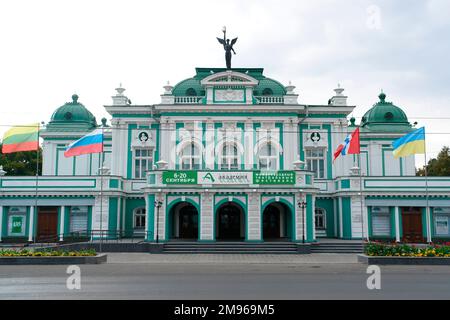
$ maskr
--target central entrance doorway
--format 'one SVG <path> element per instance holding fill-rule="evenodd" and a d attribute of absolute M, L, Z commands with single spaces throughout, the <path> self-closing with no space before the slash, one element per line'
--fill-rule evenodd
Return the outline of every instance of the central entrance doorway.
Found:
<path fill-rule="evenodd" d="M 244 212 L 242 208 L 238 205 L 232 202 L 229 202 L 219 207 L 217 214 L 217 232 L 218 230 L 217 239 L 220 240 L 243 240 L 245 237 L 245 231 Z"/>
<path fill-rule="evenodd" d="M 422 212 L 421 208 L 415 207 L 402 207 L 401 210 L 402 214 L 403 242 L 415 243 L 419 243 L 424 242 L 423 232 L 422 225 Z"/>
<path fill-rule="evenodd" d="M 58 240 L 57 230 L 58 216 L 58 207 L 38 207 L 38 213 L 37 236 L 37 241 L 52 242 Z"/>
<path fill-rule="evenodd" d="M 195 206 L 190 203 L 186 202 L 181 202 L 174 207 L 171 211 L 172 221 L 172 231 L 171 238 L 176 239 L 188 239 L 192 240 L 198 238 L 198 212 Z"/>

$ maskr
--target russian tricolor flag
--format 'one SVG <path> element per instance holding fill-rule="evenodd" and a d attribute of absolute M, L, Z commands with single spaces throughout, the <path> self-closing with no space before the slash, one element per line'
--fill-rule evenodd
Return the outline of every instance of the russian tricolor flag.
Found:
<path fill-rule="evenodd" d="M 334 153 L 334 157 L 333 161 L 334 161 L 340 156 L 338 155 L 355 154 L 360 154 L 360 131 L 358 127 L 356 130 L 346 137 L 345 141 L 337 147 L 336 151 Z"/>
<path fill-rule="evenodd" d="M 65 157 L 77 156 L 79 155 L 95 153 L 99 153 L 103 152 L 103 129 L 98 129 L 70 144 L 66 149 L 64 153 Z"/>

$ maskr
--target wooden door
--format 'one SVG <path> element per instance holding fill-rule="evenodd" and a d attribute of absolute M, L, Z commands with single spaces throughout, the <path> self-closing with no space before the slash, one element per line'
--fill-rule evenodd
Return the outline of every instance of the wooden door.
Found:
<path fill-rule="evenodd" d="M 57 233 L 58 211 L 58 207 L 39 207 L 38 212 L 38 218 L 37 241 L 45 241 L 52 242 L 57 240 Z"/>
<path fill-rule="evenodd" d="M 179 238 L 186 239 L 198 239 L 198 213 L 196 208 L 192 204 L 182 208 L 179 213 Z"/>
<path fill-rule="evenodd" d="M 422 225 L 422 213 L 420 208 L 402 208 L 402 216 L 403 238 L 403 242 L 414 243 L 419 243 L 424 242 L 423 232 Z"/>
<path fill-rule="evenodd" d="M 218 239 L 241 240 L 241 213 L 239 208 L 234 205 L 226 204 L 220 208 L 217 216 L 218 220 L 219 228 Z"/>

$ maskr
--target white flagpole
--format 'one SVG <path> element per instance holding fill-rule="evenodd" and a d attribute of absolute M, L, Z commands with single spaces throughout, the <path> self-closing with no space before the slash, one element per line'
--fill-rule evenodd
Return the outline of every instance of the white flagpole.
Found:
<path fill-rule="evenodd" d="M 38 192 L 39 176 L 38 172 L 39 168 L 39 146 L 40 130 L 40 126 L 38 123 L 37 130 L 38 128 L 37 137 L 37 141 L 38 147 L 37 145 L 36 162 L 36 166 L 35 187 L 35 205 L 34 210 L 31 214 L 38 219 Z M 33 243 L 35 243 L 36 239 L 36 235 L 34 233 L 35 228 L 32 225 L 33 230 L 28 231 L 32 234 Z"/>
<path fill-rule="evenodd" d="M 104 139 L 104 128 L 102 125 L 102 151 L 100 155 L 100 160 L 101 158 L 100 165 L 100 193 L 100 238 L 99 251 L 102 252 L 103 231 L 103 172 L 104 152 L 104 143 L 103 145 Z"/>
<path fill-rule="evenodd" d="M 424 171 L 425 175 L 426 195 L 426 212 L 427 232 L 427 242 L 430 243 L 432 242 L 432 233 L 431 235 L 432 230 L 431 223 L 432 223 L 431 218 L 431 216 L 429 204 L 429 200 L 428 179 L 428 175 L 427 164 L 428 166 L 427 160 L 426 143 L 426 139 L 424 139 L 424 156 L 425 162 Z"/>
<path fill-rule="evenodd" d="M 360 198 L 361 221 L 362 231 L 361 229 L 362 235 L 362 239 L 363 243 L 365 239 L 367 239 L 368 242 L 369 241 L 369 237 L 367 233 L 367 238 L 365 237 L 364 226 L 365 228 L 364 221 L 364 211 L 363 198 L 364 200 L 363 193 L 363 189 L 362 185 L 363 181 L 362 176 L 362 166 L 361 153 L 358 154 L 359 162 L 359 170 Z"/>

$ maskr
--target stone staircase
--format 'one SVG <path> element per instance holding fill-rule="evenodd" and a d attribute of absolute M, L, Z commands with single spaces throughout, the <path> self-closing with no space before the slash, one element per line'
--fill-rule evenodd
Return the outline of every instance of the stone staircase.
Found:
<path fill-rule="evenodd" d="M 355 253 L 353 254 L 359 253 L 363 253 L 364 249 L 364 246 L 362 242 L 354 242 L 338 241 L 328 242 L 324 241 L 320 241 L 311 245 L 311 253 L 349 253 L 347 254 Z"/>
<path fill-rule="evenodd" d="M 173 253 L 182 254 L 199 253 L 228 254 L 296 254 L 300 253 L 297 244 L 290 242 L 279 242 L 257 243 L 235 242 L 197 243 L 199 242 L 170 242 L 164 244 L 163 253 Z"/>

